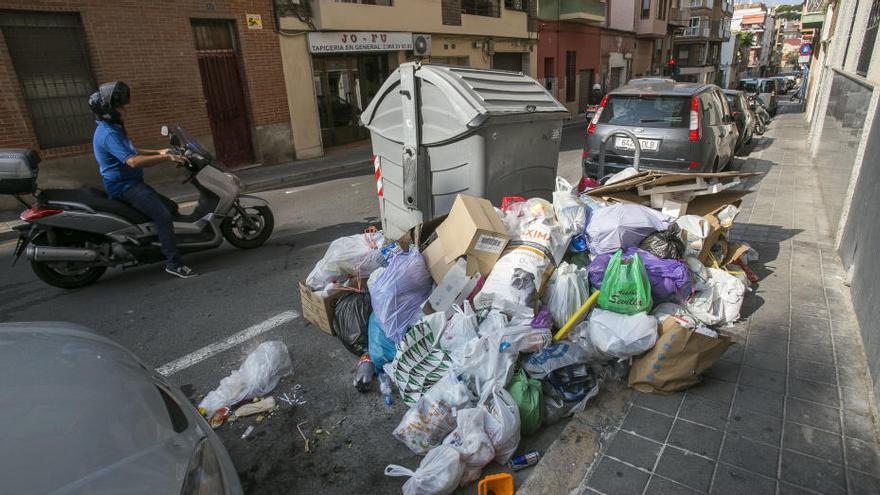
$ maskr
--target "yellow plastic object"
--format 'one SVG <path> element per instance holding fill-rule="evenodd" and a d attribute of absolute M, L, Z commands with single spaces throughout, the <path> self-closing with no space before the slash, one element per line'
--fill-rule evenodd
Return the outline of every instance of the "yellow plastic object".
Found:
<path fill-rule="evenodd" d="M 496 474 L 488 475 L 481 479 L 478 485 L 478 495 L 487 495 L 491 494 L 496 495 L 514 495 L 514 485 L 512 476 L 508 473 L 500 473 Z"/>
<path fill-rule="evenodd" d="M 560 329 L 553 337 L 553 341 L 558 341 L 565 337 L 571 329 L 589 310 L 595 303 L 599 296 L 599 292 L 598 290 L 593 293 L 566 323 Z"/>

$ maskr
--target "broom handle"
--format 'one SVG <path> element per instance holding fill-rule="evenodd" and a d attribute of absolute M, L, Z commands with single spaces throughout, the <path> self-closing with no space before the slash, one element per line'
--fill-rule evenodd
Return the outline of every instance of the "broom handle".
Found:
<path fill-rule="evenodd" d="M 553 341 L 558 341 L 565 337 L 574 325 L 586 314 L 597 299 L 599 295 L 599 291 L 595 291 L 560 329 L 553 337 Z"/>

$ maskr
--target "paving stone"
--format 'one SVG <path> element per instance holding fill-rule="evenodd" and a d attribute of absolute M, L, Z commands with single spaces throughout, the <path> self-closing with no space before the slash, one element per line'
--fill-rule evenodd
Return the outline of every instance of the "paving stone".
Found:
<path fill-rule="evenodd" d="M 730 403 L 733 397 L 736 387 L 734 383 L 727 382 L 712 378 L 705 378 L 701 383 L 688 390 L 688 396 L 692 395 L 704 399 L 714 400 L 720 402 Z"/>
<path fill-rule="evenodd" d="M 794 377 L 806 380 L 820 382 L 833 385 L 837 385 L 837 374 L 836 370 L 832 364 L 825 364 L 813 361 L 806 361 L 792 358 L 789 364 L 790 373 Z"/>
<path fill-rule="evenodd" d="M 780 394 L 784 394 L 786 383 L 786 375 L 782 373 L 778 373 L 743 365 L 739 383 L 745 385 L 752 387 L 759 388 Z"/>
<path fill-rule="evenodd" d="M 791 321 L 791 333 L 793 338 L 797 337 L 802 338 L 811 335 L 830 335 L 831 329 L 830 322 L 826 319 L 821 319 L 793 313 Z"/>
<path fill-rule="evenodd" d="M 622 430 L 632 431 L 642 436 L 661 442 L 665 442 L 671 426 L 673 422 L 673 417 L 654 412 L 634 405 L 629 411 L 622 426 Z"/>
<path fill-rule="evenodd" d="M 716 379 L 732 383 L 736 383 L 739 376 L 740 366 L 738 362 L 726 361 L 721 360 L 716 363 L 704 373 L 705 376 Z"/>
<path fill-rule="evenodd" d="M 777 473 L 779 449 L 776 447 L 756 442 L 735 433 L 728 433 L 721 450 L 720 461 L 761 474 L 775 478 Z"/>
<path fill-rule="evenodd" d="M 822 460 L 812 458 L 792 451 L 784 450 L 782 454 L 782 460 L 781 479 L 790 483 L 802 486 L 818 492 L 830 494 L 846 494 L 846 482 L 843 468 Z"/>
<path fill-rule="evenodd" d="M 787 355 L 783 353 L 779 354 L 759 351 L 752 349 L 748 349 L 745 354 L 745 358 L 742 364 L 749 366 L 766 370 L 778 373 L 785 373 L 787 365 Z"/>
<path fill-rule="evenodd" d="M 683 393 L 677 393 L 668 395 L 648 394 L 636 392 L 635 397 L 634 404 L 674 416 L 678 410 L 684 395 Z"/>
<path fill-rule="evenodd" d="M 834 354 L 831 348 L 824 346 L 795 341 L 793 340 L 790 347 L 790 354 L 791 358 L 804 360 L 818 362 L 830 365 L 834 365 Z"/>
<path fill-rule="evenodd" d="M 844 409 L 844 431 L 846 436 L 869 442 L 873 442 L 878 440 L 877 431 L 873 420 L 871 414 L 862 414 L 848 409 Z"/>
<path fill-rule="evenodd" d="M 688 495 L 700 493 L 685 486 L 663 478 L 655 475 L 653 475 L 648 483 L 645 493 L 647 495 Z"/>
<path fill-rule="evenodd" d="M 783 448 L 821 458 L 837 464 L 843 464 L 843 453 L 842 440 L 840 434 L 826 432 L 812 427 L 787 422 L 784 429 Z"/>
<path fill-rule="evenodd" d="M 713 487 L 710 493 L 713 495 L 775 495 L 776 489 L 776 483 L 774 480 L 760 476 L 750 471 L 729 465 L 720 463 L 717 468 Z"/>
<path fill-rule="evenodd" d="M 744 346 L 738 343 L 732 346 L 726 350 L 724 354 L 722 355 L 721 360 L 726 361 L 737 363 L 741 363 L 743 359 L 744 353 Z"/>
<path fill-rule="evenodd" d="M 794 378 L 789 378 L 789 385 L 788 394 L 794 397 L 803 399 L 834 407 L 837 407 L 839 403 L 838 394 L 838 390 L 836 386 Z"/>
<path fill-rule="evenodd" d="M 877 495 L 880 491 L 880 478 L 867 475 L 863 473 L 852 470 L 847 470 L 847 475 L 849 480 L 850 494 L 853 495 Z"/>
<path fill-rule="evenodd" d="M 715 459 L 717 457 L 723 434 L 721 430 L 710 428 L 687 421 L 681 419 L 677 419 L 674 424 L 668 440 L 669 444 Z"/>
<path fill-rule="evenodd" d="M 783 412 L 784 400 L 784 396 L 782 393 L 765 390 L 754 387 L 739 385 L 737 391 L 735 398 L 735 407 L 742 407 L 770 415 L 777 416 L 781 416 Z"/>
<path fill-rule="evenodd" d="M 753 350 L 783 355 L 788 351 L 788 335 L 786 331 L 784 336 L 779 335 L 775 332 L 763 332 L 752 329 L 746 346 L 747 350 Z"/>
<path fill-rule="evenodd" d="M 816 492 L 805 489 L 801 487 L 784 482 L 779 482 L 779 495 L 814 495 Z"/>
<path fill-rule="evenodd" d="M 808 316 L 827 319 L 829 318 L 829 313 L 825 305 L 825 298 L 823 292 L 819 291 L 820 292 L 809 292 L 809 294 L 819 296 L 817 297 L 812 297 L 808 300 L 815 304 L 799 304 L 793 306 L 792 312 L 804 316 Z M 793 290 L 792 299 L 798 299 L 798 297 Z M 792 284 L 795 285 L 796 283 L 793 279 Z"/>
<path fill-rule="evenodd" d="M 639 467 L 649 470 L 653 469 L 654 464 L 661 448 L 660 444 L 648 440 L 620 430 L 614 437 L 606 453 L 611 456 Z"/>
<path fill-rule="evenodd" d="M 869 414 L 871 409 L 869 403 L 867 390 L 863 389 L 849 388 L 840 388 L 843 396 L 843 408 L 864 414 Z"/>
<path fill-rule="evenodd" d="M 875 442 L 866 442 L 854 438 L 844 437 L 848 467 L 854 469 L 864 472 L 871 475 L 880 477 L 880 446 Z"/>
<path fill-rule="evenodd" d="M 786 419 L 792 421 L 837 433 L 840 429 L 839 409 L 814 403 L 791 397 L 786 397 Z"/>
<path fill-rule="evenodd" d="M 841 387 L 860 389 L 865 389 L 871 387 L 871 380 L 866 369 L 851 369 L 838 367 L 838 373 L 839 383 Z"/>
<path fill-rule="evenodd" d="M 728 429 L 755 440 L 774 445 L 778 444 L 780 438 L 782 425 L 781 416 L 773 416 L 760 413 L 735 405 L 730 419 L 730 423 Z"/>
<path fill-rule="evenodd" d="M 615 494 L 630 493 L 635 494 L 642 493 L 648 481 L 650 474 L 626 465 L 613 459 L 603 456 L 594 472 L 591 476 L 588 486 L 606 494 Z"/>
<path fill-rule="evenodd" d="M 731 407 L 726 403 L 704 399 L 688 394 L 683 403 L 679 415 L 680 417 L 700 424 L 717 428 L 724 428 L 727 422 L 728 413 Z"/>
<path fill-rule="evenodd" d="M 673 447 L 667 447 L 663 451 L 655 472 L 665 477 L 705 493 L 709 488 L 714 469 L 714 462 L 699 456 L 682 451 Z"/>

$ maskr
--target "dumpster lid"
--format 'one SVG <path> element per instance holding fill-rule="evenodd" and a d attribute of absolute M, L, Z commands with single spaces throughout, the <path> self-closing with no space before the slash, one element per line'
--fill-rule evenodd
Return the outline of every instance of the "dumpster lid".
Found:
<path fill-rule="evenodd" d="M 562 118 L 568 114 L 567 109 L 560 103 L 537 81 L 521 73 L 514 72 L 409 62 L 404 64 L 388 77 L 376 95 L 361 115 L 361 121 L 368 129 L 394 141 L 402 142 L 402 105 L 399 90 L 401 69 L 412 65 L 418 83 L 422 123 L 421 144 L 433 144 L 452 139 L 470 131 L 488 117 L 497 116 L 532 114 L 537 117 L 552 118 Z"/>

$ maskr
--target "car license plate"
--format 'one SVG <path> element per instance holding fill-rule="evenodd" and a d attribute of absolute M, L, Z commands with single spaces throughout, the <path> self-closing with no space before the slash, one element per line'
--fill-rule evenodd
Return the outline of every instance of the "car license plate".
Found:
<path fill-rule="evenodd" d="M 657 151 L 659 147 L 659 140 L 649 139 L 639 139 L 640 147 L 642 151 Z M 618 149 L 635 150 L 634 144 L 630 138 L 622 137 L 615 137 L 615 147 Z"/>

